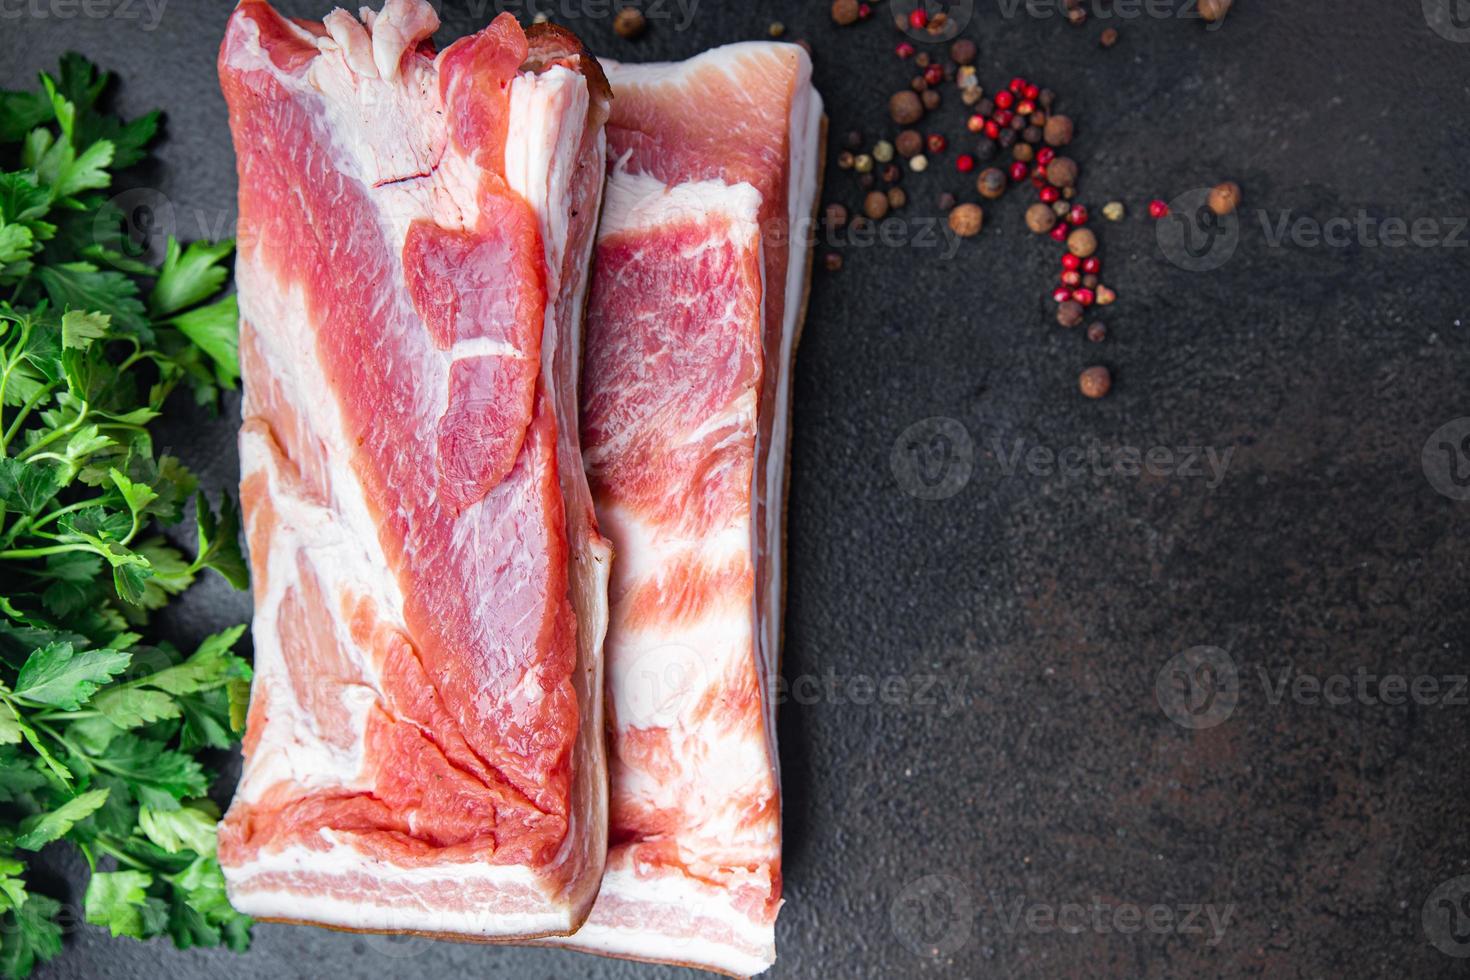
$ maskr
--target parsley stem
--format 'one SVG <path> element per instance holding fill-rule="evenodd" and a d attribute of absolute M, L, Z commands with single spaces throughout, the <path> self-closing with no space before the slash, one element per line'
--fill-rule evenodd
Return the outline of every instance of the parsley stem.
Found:
<path fill-rule="evenodd" d="M 97 549 L 89 544 L 80 543 L 78 544 L 68 544 L 45 547 L 13 549 L 0 551 L 0 559 L 32 558 L 79 551 L 101 554 Z"/>

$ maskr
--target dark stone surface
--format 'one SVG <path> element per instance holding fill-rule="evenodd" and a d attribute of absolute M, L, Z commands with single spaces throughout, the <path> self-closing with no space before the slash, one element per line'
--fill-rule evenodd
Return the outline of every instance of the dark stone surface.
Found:
<path fill-rule="evenodd" d="M 1469 215 L 1470 47 L 1435 33 L 1418 3 L 1241 0 L 1219 31 L 1180 17 L 1123 20 L 1117 48 L 1099 50 L 1100 16 L 1080 29 L 981 0 L 967 25 L 987 89 L 1020 72 L 1055 88 L 1077 124 L 1084 201 L 1126 200 L 1128 220 L 1101 227 L 1106 278 L 1122 298 L 1104 313 L 1112 338 L 1099 347 L 1053 324 L 1048 300 L 1059 249 L 1021 226 L 1025 194 L 989 206 L 985 232 L 957 247 L 848 247 L 840 274 L 816 273 L 798 372 L 785 674 L 804 681 L 781 717 L 788 845 L 776 977 L 1167 976 L 1466 976 L 1465 963 L 1432 946 L 1420 916 L 1470 932 L 1470 913 L 1429 901 L 1437 886 L 1470 872 L 1466 839 L 1469 706 L 1442 703 L 1328 705 L 1274 692 L 1265 675 L 1465 675 L 1470 505 L 1435 491 L 1420 461 L 1431 432 L 1466 414 L 1468 248 L 1455 218 Z M 141 19 L 64 17 L 66 0 L 13 0 L 0 27 L 0 85 L 16 87 L 72 47 L 124 75 L 117 105 L 131 115 L 159 105 L 170 115 L 160 169 L 137 179 L 168 196 L 179 232 L 190 239 L 231 227 L 234 171 L 212 63 L 229 2 L 169 2 L 153 31 L 142 0 L 127 4 Z M 84 927 L 43 977 L 634 977 L 681 973 L 566 954 L 365 938 L 265 925 L 247 957 L 117 941 Z M 714 44 L 763 36 L 773 18 L 812 43 L 836 146 L 847 129 L 892 137 L 883 106 L 914 70 L 894 58 L 887 1 L 873 21 L 838 31 L 822 4 L 698 4 L 688 19 L 668 0 L 640 42 L 617 40 L 601 0 L 544 0 L 600 53 L 627 60 L 684 57 Z M 1246 188 L 1235 251 L 1220 269 L 1192 273 L 1169 262 L 1143 207 L 1231 177 Z M 1020 448 L 1204 447 L 1232 454 L 1221 480 L 1177 473 L 1128 476 L 1008 465 Z M 1199 645 L 1223 649 L 1238 670 L 1238 704 L 1214 728 L 1181 727 L 1162 711 L 1155 680 L 1172 656 Z M 1430 218 L 1458 247 L 1283 244 L 1266 233 L 1283 215 L 1356 220 Z M 234 482 L 233 403 L 223 419 L 177 425 L 165 436 L 217 488 Z M 1147 927 L 1063 905 L 1231 909 L 1224 934 Z M 948 153 L 924 175 L 905 175 L 904 240 L 914 242 L 942 189 L 975 199 Z M 187 639 L 248 614 L 248 601 L 212 585 L 189 595 L 165 626 Z M 1114 393 L 1097 403 L 1076 394 L 1077 371 L 1097 361 L 1115 369 Z M 445 40 L 485 22 L 486 2 L 447 0 Z M 1175 703 L 1167 672 L 1162 701 L 1192 724 L 1221 720 L 1229 701 Z M 951 93 L 928 128 L 961 142 L 963 111 Z M 828 166 L 828 198 L 859 204 L 853 175 Z M 855 704 L 864 680 L 891 677 L 886 704 Z M 1042 911 L 1011 922 L 1018 903 L 1061 911 L 1070 931 L 1049 930 Z M 932 416 L 958 422 L 927 430 L 917 456 L 902 433 Z M 953 495 L 924 500 L 901 489 L 914 473 Z M 964 436 L 974 444 L 973 471 L 962 481 Z M 296 2 L 293 11 L 321 15 L 326 4 Z"/>

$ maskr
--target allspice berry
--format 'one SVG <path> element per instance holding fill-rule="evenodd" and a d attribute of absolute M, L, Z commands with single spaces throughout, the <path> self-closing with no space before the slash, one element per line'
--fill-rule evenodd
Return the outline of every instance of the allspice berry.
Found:
<path fill-rule="evenodd" d="M 1056 225 L 1057 217 L 1048 205 L 1038 202 L 1030 206 L 1026 212 L 1025 219 L 1027 226 L 1033 233 L 1044 234 L 1051 231 Z"/>
<path fill-rule="evenodd" d="M 907 129 L 900 132 L 896 138 L 895 147 L 898 153 L 905 158 L 910 158 L 922 152 L 924 147 L 924 138 L 917 130 Z"/>
<path fill-rule="evenodd" d="M 1003 196 L 1007 188 L 1008 178 L 1005 172 L 997 168 L 986 168 L 977 179 L 977 189 L 981 196 L 989 200 L 995 200 Z"/>
<path fill-rule="evenodd" d="M 881 220 L 887 215 L 889 208 L 889 199 L 885 192 L 878 190 L 873 190 L 868 193 L 864 199 L 864 212 L 867 217 L 875 221 Z"/>
<path fill-rule="evenodd" d="M 1033 161 L 1035 157 L 1035 148 L 1029 143 L 1022 142 L 1016 144 L 1012 149 L 1012 153 L 1015 160 L 1025 163 L 1029 163 Z"/>
<path fill-rule="evenodd" d="M 959 237 L 971 237 L 979 233 L 983 225 L 983 210 L 979 205 L 972 203 L 965 203 L 957 206 L 950 211 L 948 221 L 950 229 Z"/>
<path fill-rule="evenodd" d="M 1066 244 L 1070 253 L 1084 259 L 1090 257 L 1096 253 L 1098 244 L 1095 234 L 1089 229 L 1084 227 L 1075 229 L 1068 235 Z"/>
<path fill-rule="evenodd" d="M 618 11 L 614 21 L 614 30 L 617 35 L 625 39 L 631 39 L 640 36 L 646 28 L 646 20 L 644 14 L 638 9 L 631 7 L 625 7 Z M 856 8 L 856 2 L 852 5 Z"/>
<path fill-rule="evenodd" d="M 1069 188 L 1074 186 L 1079 174 L 1079 168 L 1075 161 L 1067 157 L 1058 157 L 1046 166 L 1047 178 L 1052 185 L 1061 188 Z"/>
<path fill-rule="evenodd" d="M 824 257 L 824 265 L 827 270 L 831 272 L 839 271 L 842 268 L 843 260 L 841 255 L 835 252 L 827 252 Z"/>
<path fill-rule="evenodd" d="M 1084 396 L 1093 399 L 1100 399 L 1109 393 L 1112 381 L 1110 371 L 1104 366 L 1093 366 L 1085 369 L 1079 376 L 1079 389 Z"/>
<path fill-rule="evenodd" d="M 1071 328 L 1080 325 L 1084 317 L 1085 310 L 1081 303 L 1074 300 L 1067 300 L 1058 305 L 1057 320 L 1062 327 Z"/>
<path fill-rule="evenodd" d="M 887 198 L 890 209 L 900 209 L 906 205 L 906 194 L 901 187 L 891 187 L 887 192 Z"/>
<path fill-rule="evenodd" d="M 1199 0 L 1198 7 L 1198 12 L 1202 19 L 1212 23 L 1223 19 L 1231 7 L 1234 0 Z"/>
<path fill-rule="evenodd" d="M 1067 115 L 1057 114 L 1049 117 L 1045 125 L 1043 134 L 1045 142 L 1051 147 L 1061 147 L 1070 143 L 1073 139 L 1075 130 L 1073 122 Z"/>
<path fill-rule="evenodd" d="M 924 108 L 931 111 L 938 108 L 941 103 L 941 98 L 940 93 L 936 90 L 931 88 L 924 91 L 921 95 L 921 102 Z"/>
<path fill-rule="evenodd" d="M 1119 31 L 1115 28 L 1109 27 L 1103 31 L 1100 37 L 1100 45 L 1105 48 L 1110 48 L 1116 45 L 1119 39 Z"/>
<path fill-rule="evenodd" d="M 894 122 L 900 125 L 909 125 L 921 119 L 924 111 L 923 106 L 918 94 L 909 90 L 903 90 L 895 93 L 890 99 L 889 104 L 890 115 Z"/>
<path fill-rule="evenodd" d="M 860 18 L 860 5 L 858 0 L 834 0 L 831 6 L 831 16 L 833 21 L 840 26 L 845 26 L 853 24 Z"/>
<path fill-rule="evenodd" d="M 1217 215 L 1224 216 L 1232 213 L 1238 208 L 1241 201 L 1241 190 L 1237 183 L 1226 181 L 1213 188 L 1209 194 L 1208 205 L 1211 211 Z"/>
<path fill-rule="evenodd" d="M 846 225 L 848 220 L 848 213 L 846 207 L 839 203 L 833 202 L 826 206 L 824 214 L 824 222 L 830 230 L 840 229 Z"/>
<path fill-rule="evenodd" d="M 1107 336 L 1107 330 L 1105 325 L 1100 321 L 1096 321 L 1087 326 L 1086 335 L 1088 341 L 1095 343 L 1100 343 L 1106 340 Z"/>
<path fill-rule="evenodd" d="M 973 63 L 977 55 L 977 47 L 974 41 L 967 38 L 960 38 L 953 43 L 950 50 L 951 59 L 958 65 L 968 65 Z"/>

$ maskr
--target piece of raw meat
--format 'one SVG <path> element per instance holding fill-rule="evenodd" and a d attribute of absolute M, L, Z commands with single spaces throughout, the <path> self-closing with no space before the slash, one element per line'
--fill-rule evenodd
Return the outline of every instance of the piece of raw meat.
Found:
<path fill-rule="evenodd" d="M 582 924 L 598 888 L 606 847 L 606 773 L 601 692 L 609 549 L 598 533 L 580 460 L 577 379 L 586 271 L 604 175 L 607 80 L 567 31 L 534 27 L 528 37 L 508 14 L 436 55 L 429 39 L 439 20 L 426 0 L 394 0 L 357 18 L 336 9 L 321 24 L 284 19 L 262 0 L 244 0 L 230 20 L 218 63 L 238 159 L 241 353 L 245 385 L 241 490 L 255 583 L 255 669 L 242 779 L 221 829 L 219 855 L 234 906 L 253 916 L 359 930 L 451 934 L 483 941 L 565 934 Z"/>
<path fill-rule="evenodd" d="M 782 546 L 792 360 L 804 307 L 823 118 L 807 54 L 794 44 L 748 43 L 719 48 L 679 64 L 608 66 L 615 97 L 608 127 L 610 176 L 598 238 L 583 380 L 583 440 L 598 520 L 616 550 L 607 645 L 611 752 L 611 847 L 601 893 L 583 929 L 558 944 L 619 956 L 692 965 L 741 976 L 760 973 L 774 961 L 774 924 L 781 900 L 781 840 L 774 695 L 782 620 Z"/>

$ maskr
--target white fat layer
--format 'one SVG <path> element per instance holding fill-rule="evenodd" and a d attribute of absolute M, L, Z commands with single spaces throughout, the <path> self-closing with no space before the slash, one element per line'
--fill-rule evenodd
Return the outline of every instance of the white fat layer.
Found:
<path fill-rule="evenodd" d="M 729 903 L 729 892 L 689 878 L 672 869 L 641 875 L 626 867 L 609 867 L 603 878 L 601 898 L 610 900 L 606 907 L 600 901 L 585 924 L 572 936 L 551 941 L 556 945 L 598 953 L 692 965 L 740 976 L 754 976 L 767 970 L 775 960 L 774 924 L 755 921 Z M 631 901 L 647 908 L 644 929 L 612 921 L 598 910 Z M 710 937 L 711 925 L 731 930 L 736 942 L 720 942 Z"/>
<path fill-rule="evenodd" d="M 757 219 L 762 197 L 752 185 L 742 182 L 733 186 L 717 180 L 692 181 L 671 187 L 652 175 L 628 171 L 626 167 L 628 157 L 626 153 L 609 177 L 599 237 L 656 228 L 669 222 L 689 219 L 702 220 L 714 215 L 724 216 L 730 223 L 730 233 L 725 240 L 716 239 L 708 244 L 712 248 L 726 240 L 742 246 L 759 234 Z"/>
<path fill-rule="evenodd" d="M 565 932 L 571 925 L 569 911 L 547 896 L 544 908 L 515 913 L 446 909 L 423 898 L 437 890 L 481 886 L 499 890 L 543 889 L 534 874 L 522 867 L 469 862 L 429 868 L 402 868 L 365 855 L 340 836 L 324 830 L 325 851 L 297 845 L 267 854 L 231 869 L 227 882 L 232 906 L 243 913 L 259 917 L 293 919 L 382 932 L 445 932 L 469 936 L 532 935 Z M 316 892 L 266 886 L 253 880 L 259 875 L 306 873 L 373 881 L 371 891 L 359 891 L 350 902 Z"/>

